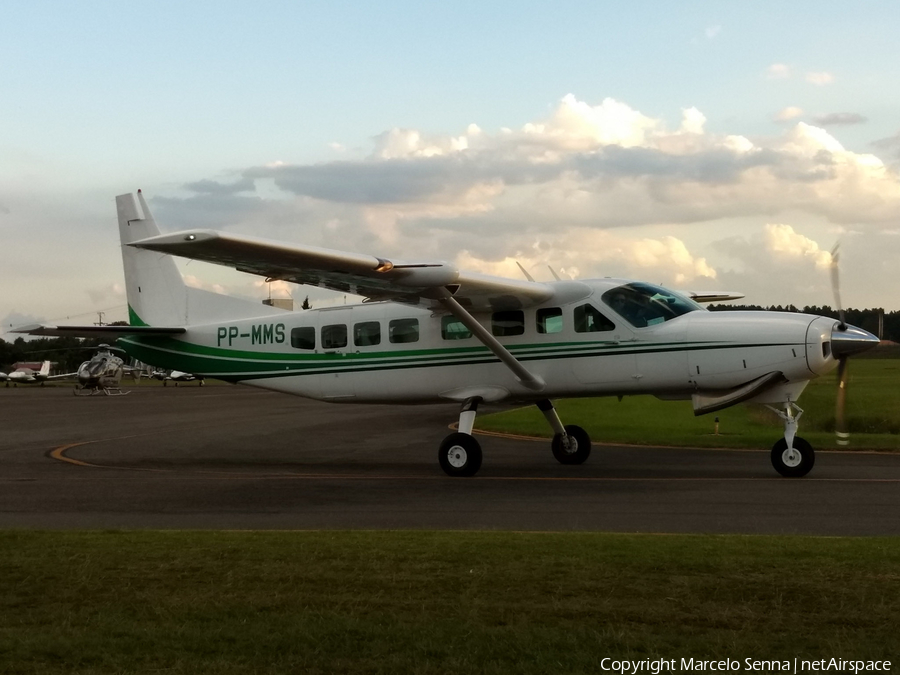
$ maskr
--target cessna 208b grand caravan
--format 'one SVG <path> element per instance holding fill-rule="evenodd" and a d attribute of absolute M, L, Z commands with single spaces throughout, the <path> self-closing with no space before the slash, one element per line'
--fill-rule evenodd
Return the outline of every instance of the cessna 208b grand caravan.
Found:
<path fill-rule="evenodd" d="M 664 399 L 691 399 L 697 415 L 744 402 L 767 404 L 784 419 L 784 434 L 770 454 L 776 470 L 786 476 L 804 476 L 814 465 L 814 450 L 796 432 L 802 411 L 795 402 L 809 381 L 840 366 L 842 392 L 848 356 L 878 344 L 875 336 L 830 318 L 774 312 L 708 312 L 697 302 L 742 297 L 729 294 L 684 295 L 644 282 L 608 279 L 540 283 L 465 272 L 446 262 L 408 262 L 202 230 L 161 234 L 139 190 L 140 210 L 132 193 L 116 197 L 131 326 L 31 326 L 19 331 L 45 335 L 118 336 L 118 344 L 137 359 L 163 367 L 332 402 L 411 403 L 454 401 L 461 404 L 458 431 L 449 435 L 439 447 L 439 465 L 450 476 L 473 476 L 482 464 L 482 449 L 472 433 L 477 407 L 482 402 L 516 401 L 536 404 L 554 431 L 552 454 L 563 464 L 582 464 L 589 456 L 592 442 L 579 426 L 564 425 L 550 400 L 565 397 L 652 394 Z M 290 312 L 185 286 L 171 255 L 214 263 L 264 277 L 323 287 L 365 297 L 364 304 Z"/>

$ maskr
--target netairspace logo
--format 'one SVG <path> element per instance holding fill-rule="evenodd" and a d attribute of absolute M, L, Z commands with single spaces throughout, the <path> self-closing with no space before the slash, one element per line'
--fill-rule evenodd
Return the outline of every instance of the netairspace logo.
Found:
<path fill-rule="evenodd" d="M 707 660 L 691 658 L 643 660 L 635 661 L 604 658 L 601 662 L 601 670 L 626 675 L 657 675 L 668 672 L 718 671 L 745 672 L 780 672 L 792 674 L 830 672 L 838 673 L 889 672 L 891 668 L 891 661 L 870 661 L 837 659 L 803 660 L 796 658 L 792 660 L 762 660 L 750 658 L 740 659 Z"/>

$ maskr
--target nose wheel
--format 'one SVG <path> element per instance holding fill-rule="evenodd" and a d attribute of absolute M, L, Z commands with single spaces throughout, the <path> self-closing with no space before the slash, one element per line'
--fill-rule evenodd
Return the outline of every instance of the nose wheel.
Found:
<path fill-rule="evenodd" d="M 804 439 L 796 435 L 799 419 L 804 411 L 791 402 L 786 402 L 783 411 L 769 406 L 784 422 L 785 428 L 784 437 L 774 444 L 771 453 L 771 461 L 776 471 L 783 476 L 793 478 L 798 478 L 806 475 L 813 468 L 815 461 L 815 454 L 811 445 Z"/>
<path fill-rule="evenodd" d="M 773 466 L 780 475 L 787 477 L 801 477 L 806 475 L 813 467 L 815 460 L 815 454 L 813 448 L 804 438 L 794 436 L 792 447 L 788 447 L 787 441 L 783 438 L 776 442 L 771 451 L 771 459 Z"/>

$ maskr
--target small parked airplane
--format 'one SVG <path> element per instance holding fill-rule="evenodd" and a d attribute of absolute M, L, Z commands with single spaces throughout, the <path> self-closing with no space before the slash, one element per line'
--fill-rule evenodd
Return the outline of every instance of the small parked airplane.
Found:
<path fill-rule="evenodd" d="M 51 362 L 48 360 L 44 360 L 39 372 L 27 367 L 18 368 L 5 376 L 7 388 L 9 383 L 18 384 L 33 384 L 38 383 L 42 384 L 49 379 L 58 379 L 49 375 Z"/>
<path fill-rule="evenodd" d="M 169 381 L 174 381 L 176 388 L 179 382 L 188 382 L 199 381 L 199 386 L 204 386 L 204 380 L 203 376 L 198 377 L 193 374 L 177 370 L 166 371 L 164 370 L 156 370 L 152 372 L 150 377 L 162 381 L 165 387 Z"/>
<path fill-rule="evenodd" d="M 804 476 L 814 464 L 814 449 L 796 434 L 802 410 L 795 402 L 810 380 L 839 367 L 841 392 L 846 391 L 846 358 L 879 343 L 875 335 L 827 317 L 771 312 L 707 312 L 698 302 L 743 297 L 736 294 L 682 294 L 645 282 L 613 279 L 543 282 L 508 279 L 463 271 L 444 261 L 408 262 L 203 230 L 161 234 L 139 190 L 140 214 L 133 194 L 116 197 L 131 326 L 30 326 L 18 330 L 40 335 L 116 336 L 127 353 L 147 363 L 286 393 L 332 402 L 411 403 L 454 401 L 461 404 L 458 431 L 447 436 L 439 447 L 439 465 L 450 476 L 473 476 L 482 464 L 482 449 L 471 431 L 481 402 L 516 401 L 536 404 L 555 433 L 550 448 L 562 464 L 582 464 L 592 451 L 589 435 L 580 427 L 562 423 L 551 398 L 651 394 L 661 399 L 691 399 L 697 415 L 745 402 L 767 404 L 784 420 L 784 435 L 772 447 L 771 462 L 781 475 Z M 294 313 L 185 286 L 172 255 L 228 266 L 252 274 L 364 296 L 366 302 Z M 839 407 L 838 433 L 847 433 Z"/>

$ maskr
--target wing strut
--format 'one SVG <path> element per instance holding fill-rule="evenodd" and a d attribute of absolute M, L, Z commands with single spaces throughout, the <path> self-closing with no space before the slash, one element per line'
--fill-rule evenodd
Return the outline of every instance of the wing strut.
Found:
<path fill-rule="evenodd" d="M 540 391 L 544 389 L 545 383 L 540 377 L 530 372 L 486 329 L 465 309 L 450 294 L 446 289 L 441 289 L 445 292 L 437 300 L 457 318 L 496 356 L 510 369 L 522 385 L 534 391 Z"/>

